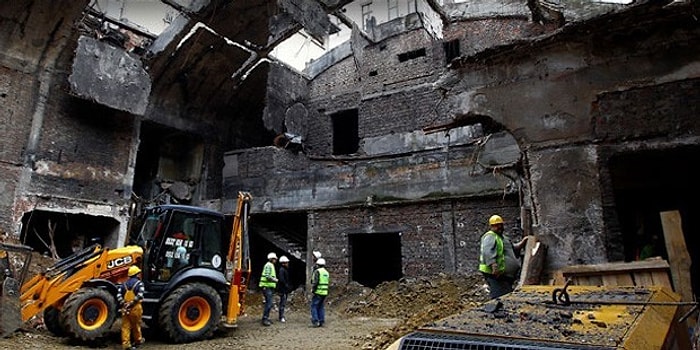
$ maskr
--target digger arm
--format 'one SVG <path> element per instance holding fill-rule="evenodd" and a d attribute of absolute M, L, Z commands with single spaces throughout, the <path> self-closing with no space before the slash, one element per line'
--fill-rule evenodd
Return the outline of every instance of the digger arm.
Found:
<path fill-rule="evenodd" d="M 230 288 L 226 313 L 226 318 L 225 325 L 234 327 L 238 316 L 244 312 L 244 299 L 251 272 L 247 243 L 247 222 L 250 203 L 252 196 L 246 192 L 239 192 L 237 206 L 233 222 L 227 258 L 227 264 L 233 264 L 233 274 L 230 283 Z"/>
<path fill-rule="evenodd" d="M 114 249 L 105 249 L 98 245 L 94 245 L 58 262 L 43 272 L 33 277 L 22 285 L 20 291 L 21 315 L 23 323 L 51 306 L 60 305 L 69 296 L 81 288 L 86 281 L 100 278 L 115 281 L 125 277 L 128 267 L 136 262 L 143 253 L 142 248 L 135 246 L 130 246 Z"/>

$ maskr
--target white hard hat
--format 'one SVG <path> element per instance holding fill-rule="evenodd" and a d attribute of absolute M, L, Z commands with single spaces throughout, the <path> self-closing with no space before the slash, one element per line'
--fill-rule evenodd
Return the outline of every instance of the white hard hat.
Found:
<path fill-rule="evenodd" d="M 321 258 L 319 258 L 316 263 L 316 264 L 321 266 L 325 266 L 326 262 L 325 263 L 325 259 Z"/>
<path fill-rule="evenodd" d="M 289 259 L 285 256 L 281 256 L 279 260 L 280 263 L 284 263 L 289 262 Z"/>
<path fill-rule="evenodd" d="M 322 258 L 321 257 L 322 255 L 320 251 L 313 251 L 313 254 L 316 259 Z"/>
<path fill-rule="evenodd" d="M 268 261 L 270 259 L 277 259 L 277 255 L 273 252 L 272 252 L 268 254 L 267 257 Z"/>

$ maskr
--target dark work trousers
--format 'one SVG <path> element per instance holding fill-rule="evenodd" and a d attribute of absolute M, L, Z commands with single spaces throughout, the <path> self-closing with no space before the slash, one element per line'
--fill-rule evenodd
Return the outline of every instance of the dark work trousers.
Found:
<path fill-rule="evenodd" d="M 279 313 L 279 319 L 280 321 L 284 319 L 285 317 L 285 310 L 288 297 L 288 293 L 284 292 L 279 292 L 279 298 L 280 296 L 278 309 Z"/>
<path fill-rule="evenodd" d="M 513 287 L 514 279 L 510 277 L 500 276 L 497 278 L 491 274 L 486 273 L 482 273 L 489 287 L 490 293 L 490 298 L 494 299 L 509 293 L 513 291 Z"/>
<path fill-rule="evenodd" d="M 311 312 L 312 324 L 315 326 L 322 326 L 325 322 L 325 300 L 326 296 L 319 295 L 317 294 L 313 294 L 311 305 Z"/>
<path fill-rule="evenodd" d="M 263 321 L 268 320 L 269 320 L 269 315 L 271 310 L 273 306 L 273 293 L 274 289 L 265 287 L 263 290 L 264 302 L 265 302 L 264 306 L 264 310 L 262 319 Z"/>

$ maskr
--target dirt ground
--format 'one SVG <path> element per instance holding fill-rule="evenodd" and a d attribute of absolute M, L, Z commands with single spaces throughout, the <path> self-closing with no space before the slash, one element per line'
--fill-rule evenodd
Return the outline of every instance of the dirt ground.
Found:
<path fill-rule="evenodd" d="M 140 349 L 190 349 L 194 346 L 210 349 L 275 349 L 284 350 L 301 349 L 308 350 L 383 349 L 400 337 L 421 326 L 456 313 L 487 299 L 487 293 L 481 276 L 455 276 L 442 275 L 432 278 L 415 278 L 383 283 L 372 289 L 353 283 L 332 288 L 326 304 L 326 325 L 321 328 L 310 328 L 309 304 L 302 290 L 291 293 L 286 323 L 275 322 L 270 328 L 260 325 L 262 310 L 262 298 L 260 293 L 251 292 L 246 298 L 246 314 L 239 317 L 237 329 L 218 331 L 212 339 L 188 344 L 168 344 L 159 339 L 157 330 L 143 328 L 146 342 Z M 91 348 L 119 349 L 119 321 L 116 322 L 111 335 L 104 344 L 92 345 L 74 343 L 67 339 L 55 337 L 45 329 L 39 318 L 24 325 L 23 329 L 4 339 L 0 339 L 0 349 L 41 349 L 45 350 Z M 48 263 L 40 258 L 32 261 L 35 270 Z M 272 315 L 277 315 L 275 308 Z"/>

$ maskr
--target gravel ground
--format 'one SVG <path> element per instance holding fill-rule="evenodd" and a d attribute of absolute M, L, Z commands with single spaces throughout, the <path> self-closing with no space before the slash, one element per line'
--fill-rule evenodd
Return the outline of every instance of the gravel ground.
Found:
<path fill-rule="evenodd" d="M 195 346 L 205 349 L 241 349 L 292 350 L 299 349 L 310 350 L 383 349 L 403 335 L 430 322 L 453 314 L 484 300 L 486 296 L 480 276 L 451 276 L 443 275 L 430 279 L 424 278 L 387 282 L 373 289 L 352 284 L 332 289 L 326 307 L 326 324 L 320 328 L 311 327 L 308 303 L 301 292 L 292 293 L 286 323 L 275 322 L 270 328 L 260 325 L 262 310 L 262 298 L 257 292 L 246 297 L 246 314 L 239 317 L 237 328 L 218 332 L 212 339 L 188 344 L 169 344 L 159 340 L 157 332 L 144 326 L 145 343 L 140 349 L 191 349 Z M 74 343 L 65 338 L 54 337 L 40 325 L 36 326 L 25 325 L 24 329 L 5 339 L 0 339 L 0 349 L 40 349 L 44 350 L 101 348 L 106 349 L 120 349 L 117 320 L 110 336 L 104 344 L 93 346 Z M 275 309 L 270 316 L 276 316 Z"/>

